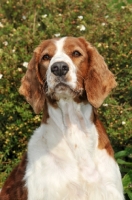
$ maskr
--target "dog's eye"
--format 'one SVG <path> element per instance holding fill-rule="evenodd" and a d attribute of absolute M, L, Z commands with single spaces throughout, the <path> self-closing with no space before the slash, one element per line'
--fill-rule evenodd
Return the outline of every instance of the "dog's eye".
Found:
<path fill-rule="evenodd" d="M 76 51 L 73 51 L 72 55 L 73 57 L 77 57 L 81 56 L 81 53 L 79 51 L 75 50 Z"/>
<path fill-rule="evenodd" d="M 41 58 L 46 61 L 46 60 L 50 60 L 51 58 L 49 54 L 46 54 Z"/>

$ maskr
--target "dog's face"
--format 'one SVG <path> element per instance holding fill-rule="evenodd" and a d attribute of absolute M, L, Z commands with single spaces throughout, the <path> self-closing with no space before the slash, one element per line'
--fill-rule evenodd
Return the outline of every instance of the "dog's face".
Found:
<path fill-rule="evenodd" d="M 24 95 L 29 103 L 33 106 L 35 112 L 38 113 L 41 111 L 44 105 L 45 98 L 49 98 L 57 101 L 61 98 L 71 98 L 75 99 L 85 94 L 88 101 L 95 107 L 99 107 L 108 94 L 109 94 L 110 90 L 116 86 L 116 83 L 113 75 L 108 69 L 105 63 L 103 58 L 97 51 L 90 43 L 86 42 L 84 38 L 65 37 L 65 38 L 47 40 L 42 42 L 35 50 L 32 58 L 28 65 L 28 69 L 25 75 L 22 80 L 22 84 L 20 88 L 20 93 Z"/>
<path fill-rule="evenodd" d="M 42 79 L 46 81 L 47 86 L 46 93 L 51 97 L 57 99 L 63 98 L 67 98 L 73 96 L 73 97 L 80 94 L 81 95 L 84 89 L 83 83 L 84 83 L 85 76 L 87 73 L 88 68 L 85 66 L 88 66 L 88 56 L 86 48 L 85 48 L 80 39 L 75 38 L 63 38 L 59 40 L 52 40 L 51 44 L 45 47 L 43 47 L 44 49 L 42 52 L 39 66 Z M 46 69 L 46 77 L 44 72 Z"/>

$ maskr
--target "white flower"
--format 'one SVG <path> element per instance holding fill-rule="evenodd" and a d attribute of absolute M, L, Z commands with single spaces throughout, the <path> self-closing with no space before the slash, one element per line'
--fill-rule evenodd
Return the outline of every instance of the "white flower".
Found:
<path fill-rule="evenodd" d="M 80 31 L 85 31 L 86 29 L 87 28 L 83 25 L 76 26 L 78 27 L 76 28 L 80 29 Z"/>
<path fill-rule="evenodd" d="M 98 47 L 101 47 L 103 45 L 100 43 L 98 43 Z"/>
<path fill-rule="evenodd" d="M 121 9 L 125 9 L 125 6 L 121 6 Z"/>
<path fill-rule="evenodd" d="M 107 14 L 105 17 L 106 19 L 110 17 L 108 16 Z"/>
<path fill-rule="evenodd" d="M 80 31 L 85 31 L 86 29 L 87 28 L 83 25 L 80 26 Z"/>
<path fill-rule="evenodd" d="M 13 54 L 16 50 L 14 49 L 12 50 Z"/>
<path fill-rule="evenodd" d="M 2 79 L 3 75 L 1 73 L 0 75 L 0 79 Z"/>
<path fill-rule="evenodd" d="M 38 27 L 42 26 L 40 25 L 42 24 L 38 23 Z"/>
<path fill-rule="evenodd" d="M 107 24 L 105 23 L 100 24 L 103 26 L 104 26 Z"/>
<path fill-rule="evenodd" d="M 108 105 L 107 103 L 102 105 L 105 107 L 109 106 Z"/>
<path fill-rule="evenodd" d="M 78 19 L 82 20 L 83 18 L 83 16 L 78 16 Z"/>
<path fill-rule="evenodd" d="M 0 21 L 0 28 L 3 28 L 4 26 Z"/>
<path fill-rule="evenodd" d="M 28 64 L 28 62 L 23 62 L 23 64 L 22 65 L 27 68 Z"/>
<path fill-rule="evenodd" d="M 45 14 L 41 16 L 43 17 L 41 18 L 46 18 L 47 16 L 47 14 Z"/>
<path fill-rule="evenodd" d="M 58 33 L 54 34 L 55 37 L 59 37 L 60 35 L 60 33 Z"/>
<path fill-rule="evenodd" d="M 122 125 L 125 125 L 127 123 L 124 121 L 122 121 Z"/>
<path fill-rule="evenodd" d="M 26 16 L 23 15 L 22 18 L 24 20 L 26 20 Z"/>
<path fill-rule="evenodd" d="M 19 70 L 17 71 L 22 72 L 22 69 L 20 68 L 17 69 Z"/>
<path fill-rule="evenodd" d="M 9 44 L 7 43 L 9 42 L 5 41 L 2 43 L 6 46 Z"/>
<path fill-rule="evenodd" d="M 61 12 L 60 14 L 59 12 L 58 16 L 62 16 Z"/>

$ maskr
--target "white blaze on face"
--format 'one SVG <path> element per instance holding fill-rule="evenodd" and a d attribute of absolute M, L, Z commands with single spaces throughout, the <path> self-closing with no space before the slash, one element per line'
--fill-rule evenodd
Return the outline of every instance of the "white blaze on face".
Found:
<path fill-rule="evenodd" d="M 53 90 L 57 84 L 61 82 L 64 83 L 73 89 L 77 88 L 76 87 L 77 78 L 76 73 L 76 67 L 71 59 L 66 53 L 64 50 L 64 45 L 66 41 L 67 38 L 65 37 L 58 40 L 55 40 L 56 51 L 54 56 L 52 58 L 49 65 L 47 72 L 47 80 L 48 88 L 49 90 Z M 62 77 L 58 77 L 54 75 L 51 71 L 51 66 L 57 62 L 64 62 L 68 65 L 69 69 L 68 73 L 64 76 Z"/>

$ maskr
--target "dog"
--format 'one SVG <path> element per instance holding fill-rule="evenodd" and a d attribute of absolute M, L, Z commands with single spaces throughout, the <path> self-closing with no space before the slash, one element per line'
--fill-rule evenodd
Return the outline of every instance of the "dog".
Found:
<path fill-rule="evenodd" d="M 27 101 L 33 108 L 35 113 L 38 114 L 43 111 L 42 123 L 38 129 L 33 134 L 28 144 L 28 150 L 21 162 L 13 171 L 5 183 L 1 192 L 0 200 L 124 200 L 123 190 L 119 168 L 114 158 L 114 153 L 106 132 L 102 124 L 98 118 L 96 110 L 99 108 L 112 89 L 116 87 L 116 82 L 114 76 L 109 70 L 103 58 L 93 46 L 82 37 L 77 38 L 73 37 L 62 37 L 43 41 L 34 51 L 33 57 L 30 61 L 25 75 L 22 79 L 20 89 L 20 94 L 24 95 Z"/>

